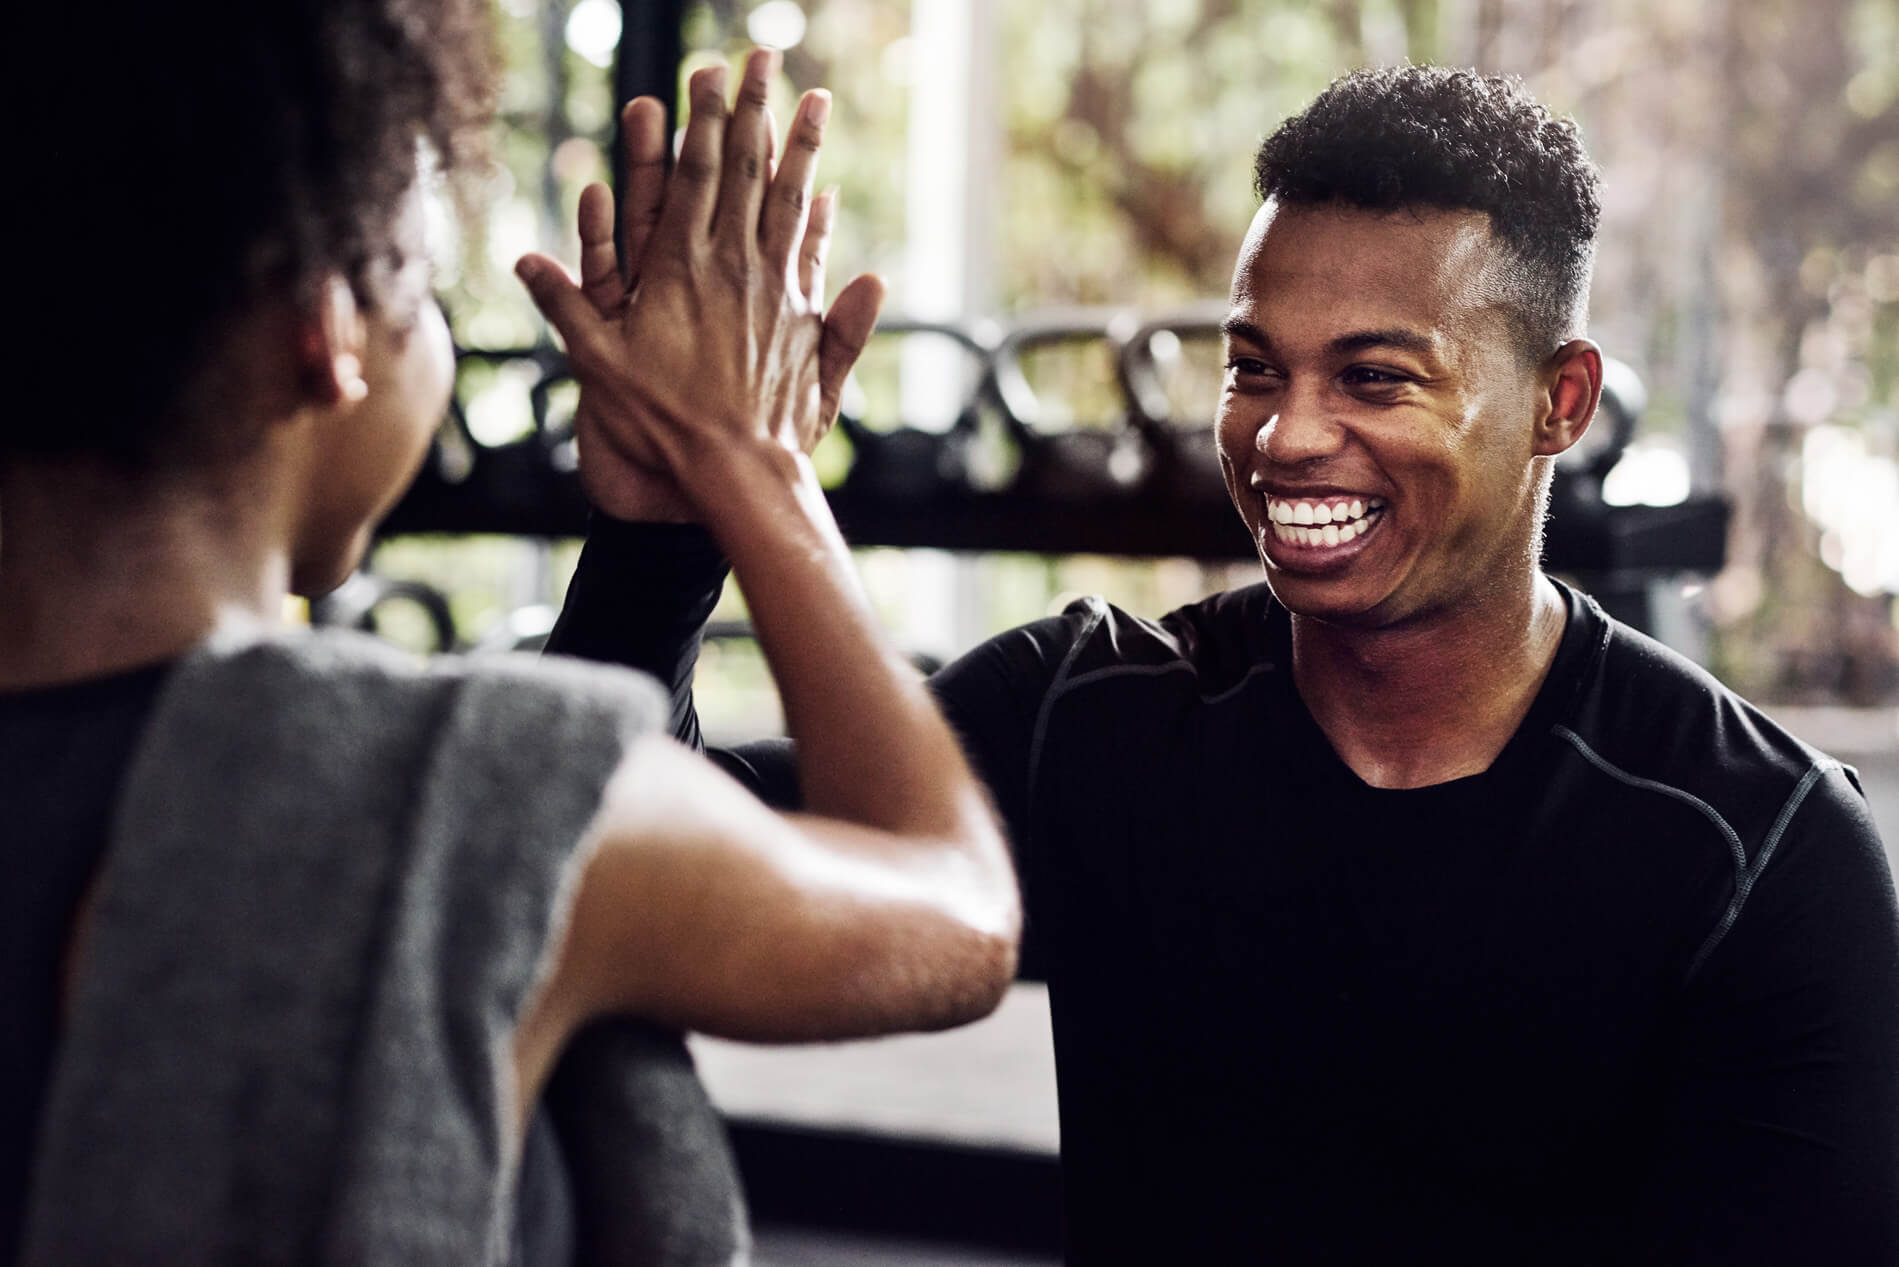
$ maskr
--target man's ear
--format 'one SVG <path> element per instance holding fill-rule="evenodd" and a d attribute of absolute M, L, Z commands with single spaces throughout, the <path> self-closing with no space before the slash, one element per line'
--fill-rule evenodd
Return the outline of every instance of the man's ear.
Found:
<path fill-rule="evenodd" d="M 368 394 L 363 362 L 368 329 L 351 287 L 340 275 L 332 274 L 319 285 L 314 303 L 301 314 L 298 323 L 299 381 L 308 402 L 323 407 L 347 406 L 362 401 Z"/>
<path fill-rule="evenodd" d="M 1602 389 L 1602 359 L 1599 347 L 1589 340 L 1579 338 L 1567 342 L 1546 362 L 1539 376 L 1539 391 L 1545 395 L 1537 417 L 1533 451 L 1539 456 L 1554 456 L 1567 450 L 1583 437 L 1597 409 Z"/>

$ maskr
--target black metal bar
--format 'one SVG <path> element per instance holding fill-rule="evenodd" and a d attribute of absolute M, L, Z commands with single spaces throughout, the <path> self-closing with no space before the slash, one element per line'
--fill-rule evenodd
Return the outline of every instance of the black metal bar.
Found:
<path fill-rule="evenodd" d="M 1113 323 L 1079 324 L 1072 313 L 1021 318 L 1007 335 L 979 338 L 965 329 L 892 319 L 879 328 L 880 339 L 924 333 L 951 339 L 982 366 L 955 428 L 942 435 L 905 427 L 900 419 L 844 419 L 841 425 L 855 452 L 849 472 L 828 497 L 845 531 L 859 544 L 967 550 L 1249 559 L 1255 550 L 1227 500 L 1207 421 L 1155 416 L 1139 374 L 1121 373 L 1122 407 L 1110 425 L 1044 430 L 1014 412 L 1021 407 L 1002 386 L 1003 372 L 1024 345 L 1074 333 L 1120 343 Z M 523 440 L 492 448 L 469 443 L 469 460 L 459 472 L 435 462 L 425 469 L 380 529 L 385 534 L 426 532 L 569 536 L 585 532 L 587 509 L 574 468 L 573 442 L 562 419 L 546 417 L 552 385 L 568 380 L 564 361 L 552 347 L 465 352 L 464 358 L 536 363 L 542 378 L 530 396 L 535 431 Z M 1609 506 L 1603 499 L 1600 472 L 1634 433 L 1640 382 L 1605 395 L 1605 409 L 1613 414 L 1612 445 L 1580 467 L 1557 466 L 1544 557 L 1553 570 L 1574 573 L 1648 575 L 1717 571 L 1724 562 L 1729 506 L 1723 497 L 1699 496 L 1673 507 Z M 965 461 L 985 411 L 998 416 L 1019 449 L 1019 468 L 1004 488 L 980 485 Z M 1195 333 L 1197 317 L 1186 314 L 1141 328 L 1140 342 L 1161 328 Z"/>
<path fill-rule="evenodd" d="M 622 0 L 622 30 L 614 67 L 615 120 L 613 177 L 616 199 L 622 196 L 623 165 L 616 158 L 623 152 L 624 140 L 618 120 L 619 110 L 639 95 L 659 98 L 666 110 L 666 135 L 671 136 L 677 127 L 679 70 L 684 56 L 682 28 L 686 6 L 685 0 Z"/>

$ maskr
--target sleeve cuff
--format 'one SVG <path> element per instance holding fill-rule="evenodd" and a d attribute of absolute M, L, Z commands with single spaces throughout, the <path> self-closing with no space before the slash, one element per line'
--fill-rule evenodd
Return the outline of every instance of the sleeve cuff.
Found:
<path fill-rule="evenodd" d="M 698 524 L 648 523 L 619 520 L 594 511 L 575 575 L 577 584 L 584 575 L 623 584 L 635 578 L 643 583 L 640 588 L 673 580 L 683 588 L 696 588 L 709 584 L 722 584 L 730 566 L 709 530 Z"/>

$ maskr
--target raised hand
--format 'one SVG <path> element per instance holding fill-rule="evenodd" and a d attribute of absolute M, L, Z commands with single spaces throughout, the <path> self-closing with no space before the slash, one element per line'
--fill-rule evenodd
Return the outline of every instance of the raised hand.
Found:
<path fill-rule="evenodd" d="M 578 211 L 581 289 L 603 321 L 616 319 L 636 288 L 645 241 L 660 216 L 666 184 L 665 108 L 654 98 L 643 97 L 630 102 L 621 113 L 625 171 L 620 241 L 626 244 L 626 268 L 622 268 L 614 234 L 614 197 L 607 185 L 593 184 L 582 191 Z M 574 419 L 582 485 L 591 503 L 619 519 L 656 522 L 689 522 L 695 516 L 666 472 L 643 465 L 613 444 L 611 436 L 595 416 L 592 394 L 584 390 Z"/>
<path fill-rule="evenodd" d="M 835 203 L 809 194 L 830 100 L 822 91 L 805 94 L 792 121 L 783 160 L 773 169 L 772 125 L 765 96 L 777 55 L 761 50 L 749 57 L 736 108 L 726 112 L 722 66 L 697 72 L 690 82 L 691 116 L 672 179 L 664 177 L 664 113 L 651 98 L 633 102 L 625 113 L 627 179 L 623 234 L 627 268 L 614 248 L 612 196 L 600 185 L 584 192 L 580 210 L 582 269 L 578 287 L 546 256 L 526 256 L 517 268 L 544 314 L 563 336 L 583 394 L 578 423 L 583 483 L 598 508 L 621 518 L 686 518 L 710 492 L 693 488 L 716 475 L 721 446 L 767 443 L 807 453 L 834 421 L 845 377 L 868 339 L 883 293 L 878 280 L 861 276 L 844 288 L 828 315 L 823 313 L 824 265 Z"/>

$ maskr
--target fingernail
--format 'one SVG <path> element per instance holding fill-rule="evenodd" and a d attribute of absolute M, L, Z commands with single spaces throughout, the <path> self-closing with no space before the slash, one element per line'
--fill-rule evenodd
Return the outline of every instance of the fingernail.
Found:
<path fill-rule="evenodd" d="M 832 108 L 832 97 L 827 89 L 814 89 L 810 95 L 810 101 L 807 111 L 807 119 L 814 126 L 821 128 L 828 122 Z"/>

